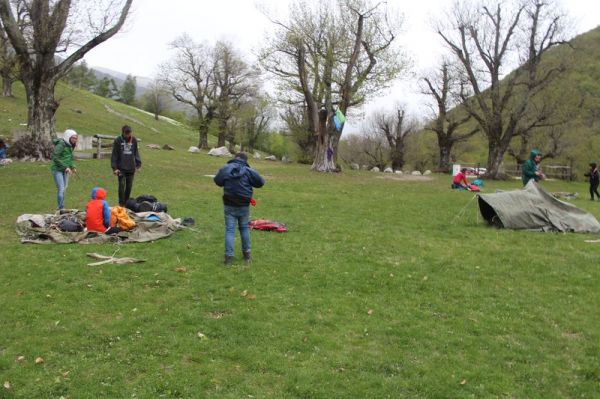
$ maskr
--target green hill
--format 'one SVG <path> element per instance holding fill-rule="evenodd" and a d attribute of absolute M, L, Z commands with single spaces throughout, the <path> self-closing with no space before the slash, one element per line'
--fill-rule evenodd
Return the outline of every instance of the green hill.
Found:
<path fill-rule="evenodd" d="M 180 149 L 186 149 L 191 145 L 197 145 L 198 138 L 196 132 L 180 124 L 174 124 L 162 119 L 156 121 L 153 116 L 138 109 L 109 99 L 104 98 L 83 90 L 77 89 L 65 84 L 59 84 L 56 91 L 56 97 L 60 104 L 56 116 L 56 131 L 61 132 L 68 128 L 75 129 L 80 135 L 89 136 L 96 134 L 118 135 L 123 124 L 131 125 L 135 135 L 141 138 L 144 143 L 169 144 Z M 0 135 L 10 139 L 15 131 L 25 131 L 27 121 L 27 109 L 24 90 L 22 84 L 18 83 L 14 85 L 14 98 L 0 97 Z"/>

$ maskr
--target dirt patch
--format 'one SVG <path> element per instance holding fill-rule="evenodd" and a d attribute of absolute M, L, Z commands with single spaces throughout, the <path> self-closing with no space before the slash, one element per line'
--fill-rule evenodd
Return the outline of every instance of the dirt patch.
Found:
<path fill-rule="evenodd" d="M 433 180 L 433 178 L 429 176 L 415 175 L 404 174 L 400 175 L 399 174 L 395 174 L 393 175 L 389 175 L 377 176 L 374 178 L 390 180 L 403 181 L 419 181 L 424 182 Z"/>

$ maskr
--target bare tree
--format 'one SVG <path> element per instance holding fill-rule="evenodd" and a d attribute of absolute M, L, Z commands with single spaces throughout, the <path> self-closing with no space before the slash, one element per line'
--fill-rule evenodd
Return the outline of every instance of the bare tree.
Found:
<path fill-rule="evenodd" d="M 457 87 L 457 80 L 455 76 L 452 72 L 451 66 L 448 60 L 443 60 L 437 72 L 429 77 L 424 77 L 423 81 L 425 85 L 423 93 L 432 97 L 435 101 L 434 114 L 434 118 L 424 129 L 432 131 L 436 134 L 439 151 L 438 171 L 447 172 L 450 168 L 452 147 L 457 143 L 467 140 L 479 131 L 479 126 L 468 129 L 466 133 L 458 134 L 459 130 L 464 127 L 472 119 L 472 115 L 458 107 L 456 99 L 460 91 Z"/>
<path fill-rule="evenodd" d="M 385 137 L 380 134 L 380 132 L 369 130 L 364 135 L 360 143 L 360 147 L 368 159 L 367 163 L 369 168 L 376 167 L 383 171 L 388 163 L 390 154 L 389 145 Z"/>
<path fill-rule="evenodd" d="M 404 107 L 398 105 L 392 113 L 380 112 L 375 113 L 372 117 L 371 128 L 373 132 L 385 138 L 389 147 L 389 158 L 391 161 L 391 166 L 393 170 L 402 170 L 405 162 L 404 158 L 405 154 L 405 141 L 408 136 L 416 130 L 416 121 L 408 119 Z"/>
<path fill-rule="evenodd" d="M 217 115 L 219 132 L 218 135 L 218 146 L 224 146 L 227 135 L 227 124 L 229 120 L 245 101 L 256 96 L 257 88 L 257 82 L 259 73 L 258 69 L 250 67 L 236 50 L 231 43 L 220 41 L 216 43 L 214 51 L 216 63 L 215 74 L 215 79 L 218 95 Z"/>
<path fill-rule="evenodd" d="M 517 4 L 505 2 L 485 2 L 475 5 L 471 2 L 456 3 L 451 18 L 453 26 L 449 33 L 438 27 L 438 33 L 461 65 L 464 84 L 461 99 L 465 111 L 475 119 L 488 139 L 487 175 L 493 178 L 498 177 L 501 163 L 513 137 L 536 128 L 554 123 L 545 112 L 536 113 L 533 106 L 535 98 L 540 96 L 543 91 L 561 72 L 561 67 L 542 66 L 542 57 L 548 50 L 561 43 L 563 16 L 557 12 L 558 6 L 551 0 L 527 0 Z M 521 66 L 506 76 L 504 68 L 515 64 L 517 61 Z"/>
<path fill-rule="evenodd" d="M 237 118 L 239 121 L 240 126 L 242 150 L 249 152 L 253 152 L 255 148 L 259 143 L 263 136 L 266 134 L 273 115 L 273 111 L 267 97 L 260 99 L 255 99 L 247 102 L 240 107 Z"/>
<path fill-rule="evenodd" d="M 89 15 L 88 22 L 98 22 L 88 29 L 76 28 L 69 17 L 76 14 L 71 0 L 29 0 L 21 3 L 30 22 L 30 29 L 23 31 L 15 14 L 17 10 L 14 3 L 9 0 L 0 0 L 0 18 L 4 30 L 18 58 L 20 66 L 20 78 L 25 86 L 28 108 L 28 128 L 31 132 L 33 140 L 44 145 L 54 136 L 54 119 L 59 103 L 54 96 L 55 86 L 59 79 L 66 75 L 72 65 L 92 49 L 115 35 L 124 24 L 133 0 L 123 0 L 121 9 L 117 7 L 119 2 L 111 0 L 105 3 L 99 0 L 94 5 L 105 4 L 107 8 L 97 15 Z M 73 40 L 77 31 L 86 31 L 90 37 L 80 36 L 86 40 L 83 45 L 76 45 Z M 75 48 L 63 61 L 57 63 L 56 53 L 69 51 Z M 83 8 L 87 4 L 81 4 Z"/>
<path fill-rule="evenodd" d="M 334 121 L 335 107 L 345 115 L 351 108 L 363 104 L 368 97 L 388 87 L 393 79 L 404 69 L 404 59 L 392 45 L 396 37 L 396 30 L 402 26 L 387 13 L 386 3 L 381 2 L 374 5 L 368 0 L 339 0 L 335 2 L 320 2 L 316 8 L 299 1 L 292 5 L 288 22 L 274 21 L 278 29 L 262 51 L 261 60 L 263 67 L 277 78 L 281 85 L 280 100 L 294 106 L 306 106 L 308 129 L 316 138 L 316 147 L 312 170 L 326 172 L 337 171 L 337 150 L 343 127 L 337 130 Z"/>
<path fill-rule="evenodd" d="M 214 54 L 207 44 L 199 44 L 193 41 L 189 35 L 185 34 L 172 41 L 171 47 L 175 52 L 173 59 L 161 66 L 161 82 L 169 91 L 176 101 L 191 106 L 194 110 L 198 119 L 198 127 L 199 135 L 198 148 L 208 149 L 208 132 L 210 125 L 216 114 L 216 93 L 215 74 L 216 62 L 213 56 Z"/>
<path fill-rule="evenodd" d="M 161 80 L 157 78 L 152 81 L 149 87 L 149 90 L 144 94 L 143 98 L 144 106 L 146 110 L 153 113 L 155 120 L 158 120 L 161 113 L 168 109 L 169 105 L 169 99 L 170 95 L 167 89 L 163 84 Z"/>

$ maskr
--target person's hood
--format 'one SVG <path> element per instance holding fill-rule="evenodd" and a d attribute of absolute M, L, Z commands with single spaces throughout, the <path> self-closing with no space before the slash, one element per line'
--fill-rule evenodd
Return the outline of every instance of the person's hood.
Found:
<path fill-rule="evenodd" d="M 230 172 L 230 176 L 235 178 L 236 177 L 240 177 L 245 174 L 246 169 L 249 167 L 248 163 L 244 160 L 239 158 L 235 158 L 227 162 L 231 165 Z"/>
<path fill-rule="evenodd" d="M 533 149 L 530 153 L 530 159 L 533 161 L 536 156 L 541 155 L 541 152 L 539 150 L 535 149 Z"/>
<path fill-rule="evenodd" d="M 91 198 L 91 199 L 96 200 L 94 199 L 104 200 L 106 197 L 106 192 L 103 188 L 99 187 L 95 187 L 92 189 Z"/>
<path fill-rule="evenodd" d="M 76 136 L 77 136 L 77 132 L 76 131 L 71 129 L 67 129 L 63 134 L 63 140 L 70 145 L 71 145 L 70 140 L 71 137 Z"/>

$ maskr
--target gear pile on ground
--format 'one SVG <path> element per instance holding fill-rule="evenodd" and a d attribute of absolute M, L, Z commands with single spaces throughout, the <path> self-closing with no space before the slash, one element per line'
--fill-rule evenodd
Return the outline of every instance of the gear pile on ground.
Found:
<path fill-rule="evenodd" d="M 75 209 L 73 210 L 61 210 L 54 214 L 25 214 L 18 217 L 16 223 L 16 230 L 21 239 L 22 243 L 48 244 L 53 243 L 79 243 L 84 244 L 114 242 L 145 242 L 167 237 L 182 228 L 180 219 L 174 219 L 168 214 L 164 212 L 143 212 L 135 213 L 128 210 L 128 215 L 135 223 L 135 228 L 129 231 L 122 231 L 115 235 L 108 235 L 84 230 L 86 213 Z"/>

